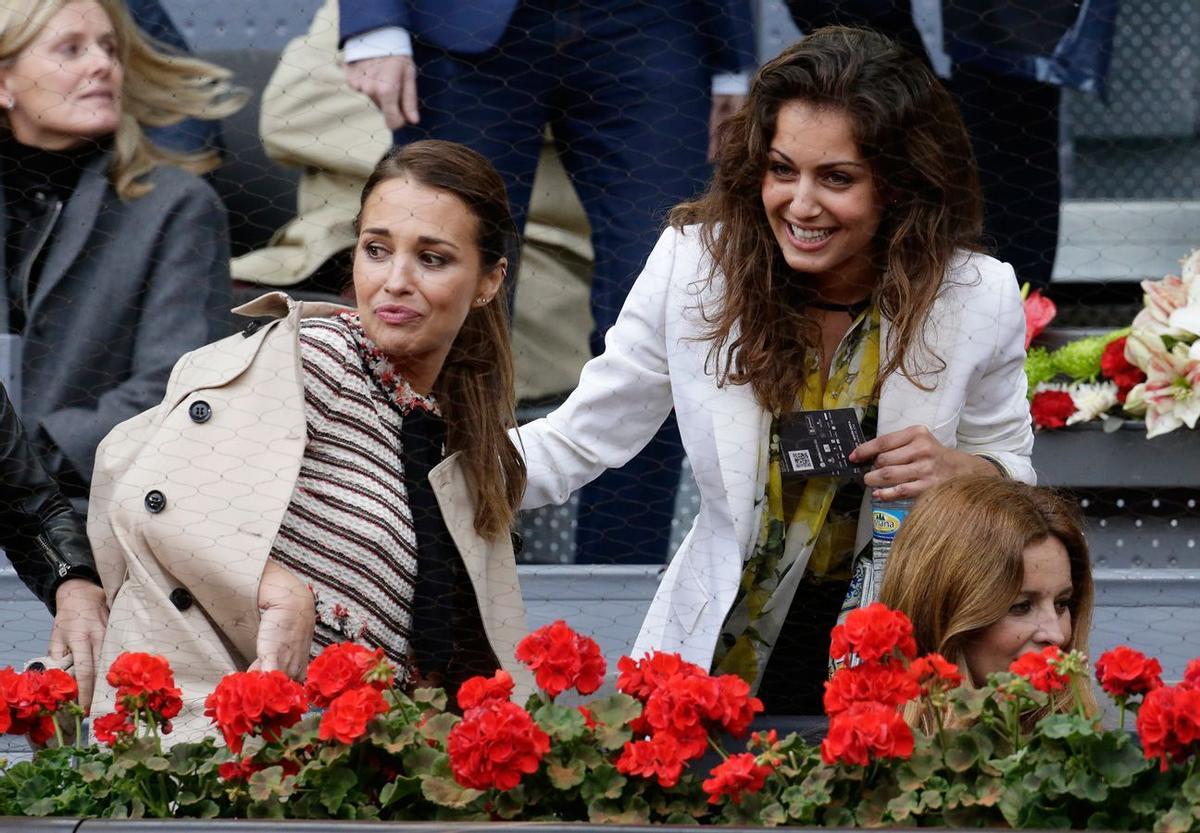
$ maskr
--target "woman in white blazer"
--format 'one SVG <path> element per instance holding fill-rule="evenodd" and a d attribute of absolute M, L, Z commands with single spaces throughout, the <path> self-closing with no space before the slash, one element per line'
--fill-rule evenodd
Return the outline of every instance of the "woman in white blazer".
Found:
<path fill-rule="evenodd" d="M 677 208 L 607 337 L 605 352 L 585 365 L 578 388 L 561 408 L 518 431 L 529 474 L 523 509 L 563 502 L 580 486 L 635 455 L 673 408 L 702 499 L 696 522 L 664 574 L 633 651 L 671 650 L 702 666 L 738 671 L 764 692 L 775 650 L 793 633 L 816 645 L 807 655 L 793 645 L 773 667 L 785 690 L 805 676 L 818 703 L 829 634 L 849 585 L 846 561 L 871 542 L 870 501 L 910 498 L 953 476 L 972 473 L 1034 481 L 1023 359 L 1024 318 L 1012 268 L 980 253 L 981 202 L 969 140 L 951 98 L 919 59 L 872 31 L 830 28 L 815 32 L 759 70 L 744 109 L 728 123 L 712 183 L 703 197 Z M 810 478 L 800 499 L 778 481 L 777 417 L 814 408 L 855 407 L 870 440 L 853 451 L 851 461 L 871 466 L 865 478 Z M 781 695 L 768 711 L 813 711 Z M 799 622 L 811 608 L 816 621 Z"/>

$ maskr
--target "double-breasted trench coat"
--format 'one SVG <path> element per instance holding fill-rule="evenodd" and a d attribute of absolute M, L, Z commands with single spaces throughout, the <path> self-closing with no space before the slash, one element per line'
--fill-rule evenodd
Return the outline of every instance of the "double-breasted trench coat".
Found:
<path fill-rule="evenodd" d="M 343 311 L 336 305 L 293 302 L 283 293 L 271 293 L 234 311 L 247 316 L 279 316 L 265 325 L 253 320 L 243 332 L 184 355 L 174 369 L 162 404 L 116 427 L 99 446 L 87 528 L 111 610 L 100 662 L 103 670 L 123 651 L 147 651 L 168 657 L 184 697 L 184 711 L 176 721 L 170 742 L 195 739 L 213 731 L 203 712 L 205 698 L 225 674 L 245 669 L 255 658 L 259 617 L 257 595 L 260 578 L 297 481 L 306 444 L 303 374 L 298 337 L 301 319 Z M 490 646 L 517 683 L 517 697 L 532 692 L 532 679 L 514 660 L 515 645 L 526 633 L 525 612 L 509 535 L 486 541 L 475 532 L 473 504 L 457 453 L 433 468 L 428 479 L 470 579 Z M 100 679 L 92 712 L 99 715 L 113 709 L 114 691 Z"/>

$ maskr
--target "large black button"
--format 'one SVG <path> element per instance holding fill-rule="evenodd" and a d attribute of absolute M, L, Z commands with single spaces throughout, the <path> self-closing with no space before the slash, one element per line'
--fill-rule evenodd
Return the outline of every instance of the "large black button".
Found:
<path fill-rule="evenodd" d="M 242 335 L 245 337 L 250 337 L 262 327 L 262 322 L 258 320 L 252 320 L 242 329 Z"/>
<path fill-rule="evenodd" d="M 172 604 L 180 611 L 185 611 L 191 607 L 194 601 L 192 594 L 186 589 L 181 587 L 171 591 L 169 598 Z"/>
<path fill-rule="evenodd" d="M 46 670 L 45 663 L 38 661 L 33 661 L 28 664 L 25 669 L 27 671 L 35 671 L 42 672 Z"/>
<path fill-rule="evenodd" d="M 523 536 L 519 532 L 513 531 L 511 533 L 511 540 L 514 556 L 519 556 L 523 552 L 524 546 Z"/>
<path fill-rule="evenodd" d="M 207 422 L 210 418 L 212 414 L 212 410 L 209 404 L 202 400 L 197 400 L 190 405 L 188 413 L 191 420 L 196 423 L 201 424 Z"/>
<path fill-rule="evenodd" d="M 159 513 L 166 507 L 166 499 L 162 492 L 158 490 L 152 490 L 145 495 L 144 502 L 147 509 L 152 513 Z"/>

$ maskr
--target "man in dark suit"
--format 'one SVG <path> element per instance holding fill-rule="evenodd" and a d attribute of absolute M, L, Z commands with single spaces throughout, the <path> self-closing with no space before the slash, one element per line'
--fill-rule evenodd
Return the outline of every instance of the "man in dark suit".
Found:
<path fill-rule="evenodd" d="M 523 225 L 545 127 L 550 127 L 589 219 L 595 253 L 591 306 L 595 327 L 591 343 L 598 352 L 672 205 L 692 196 L 703 186 L 714 126 L 741 105 L 754 59 L 750 3 L 740 0 L 340 0 L 341 34 L 350 85 L 371 97 L 383 112 L 398 144 L 425 137 L 459 141 L 488 156 L 504 177 L 516 219 Z M 672 418 L 645 452 L 623 469 L 604 476 L 581 494 L 579 560 L 586 562 L 662 562 L 665 558 L 682 453 Z"/>

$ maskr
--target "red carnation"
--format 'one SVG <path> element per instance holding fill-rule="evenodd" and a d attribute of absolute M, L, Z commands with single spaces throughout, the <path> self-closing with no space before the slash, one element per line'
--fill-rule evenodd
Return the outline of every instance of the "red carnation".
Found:
<path fill-rule="evenodd" d="M 1166 771 L 1170 762 L 1180 762 L 1200 750 L 1200 690 L 1181 687 L 1162 687 L 1149 692 L 1145 697 L 1137 715 L 1136 724 L 1144 755 L 1148 759 L 1159 758 L 1161 771 Z"/>
<path fill-rule="evenodd" d="M 841 763 L 866 767 L 872 759 L 900 758 L 904 760 L 912 756 L 914 739 L 910 728 L 896 709 L 879 703 L 857 703 L 831 719 L 828 733 L 821 745 L 822 760 L 828 764 Z"/>
<path fill-rule="evenodd" d="M 1200 689 L 1200 658 L 1195 658 L 1190 661 L 1186 667 L 1183 678 L 1180 686 L 1184 688 Z"/>
<path fill-rule="evenodd" d="M 773 771 L 772 767 L 758 764 L 754 755 L 747 753 L 740 753 L 729 757 L 711 770 L 711 777 L 703 782 L 702 786 L 705 792 L 709 794 L 708 803 L 713 804 L 719 803 L 723 795 L 729 797 L 734 804 L 739 804 L 743 795 L 757 793 L 764 785 L 767 778 Z"/>
<path fill-rule="evenodd" d="M 856 703 L 877 703 L 894 707 L 910 701 L 921 693 L 917 682 L 904 670 L 892 665 L 864 665 L 842 668 L 825 684 L 824 707 L 827 715 L 832 717 L 845 711 Z"/>
<path fill-rule="evenodd" d="M 656 652 L 648 654 L 638 661 L 626 656 L 618 661 L 619 676 L 617 682 L 618 690 L 644 701 L 669 679 L 677 675 L 703 675 L 707 673 L 697 665 L 684 661 L 678 653 Z"/>
<path fill-rule="evenodd" d="M 121 740 L 134 735 L 136 728 L 130 716 L 122 712 L 115 712 L 92 719 L 91 725 L 92 731 L 98 741 L 111 747 Z"/>
<path fill-rule="evenodd" d="M 591 638 L 577 634 L 561 619 L 530 633 L 518 645 L 514 656 L 534 672 L 537 684 L 552 698 L 571 688 L 585 695 L 595 692 L 603 682 L 606 666 L 598 645 Z"/>
<path fill-rule="evenodd" d="M 304 691 L 314 706 L 324 708 L 343 693 L 367 684 L 381 691 L 391 684 L 394 671 L 381 648 L 373 650 L 354 643 L 347 642 L 328 646 L 309 664 Z"/>
<path fill-rule="evenodd" d="M 318 734 L 321 740 L 336 740 L 345 744 L 354 743 L 366 733 L 368 723 L 378 715 L 387 711 L 388 707 L 383 695 L 376 689 L 370 686 L 361 686 L 338 696 L 327 708 L 320 721 Z"/>
<path fill-rule="evenodd" d="M 1157 659 L 1147 657 L 1140 652 L 1126 646 L 1119 646 L 1102 655 L 1095 664 L 1096 675 L 1101 687 L 1113 697 L 1120 698 L 1142 695 L 1162 686 L 1162 667 Z"/>
<path fill-rule="evenodd" d="M 686 754 L 678 739 L 669 732 L 653 735 L 650 739 L 627 742 L 616 764 L 617 770 L 626 775 L 634 775 L 644 778 L 656 778 L 661 787 L 670 788 L 677 784 L 687 760 L 696 756 Z"/>
<path fill-rule="evenodd" d="M 460 708 L 465 711 L 493 700 L 506 701 L 510 699 L 514 689 L 514 683 L 510 674 L 502 669 L 498 669 L 492 677 L 475 676 L 467 680 L 461 685 L 457 694 L 457 701 Z"/>
<path fill-rule="evenodd" d="M 934 691 L 939 690 L 943 691 L 952 689 L 962 685 L 963 677 L 958 667 L 948 661 L 940 654 L 935 652 L 921 657 L 915 660 L 909 665 L 908 674 L 919 685 L 921 694 L 927 696 Z"/>
<path fill-rule="evenodd" d="M 522 775 L 536 772 L 550 747 L 550 737 L 535 723 L 527 712 L 512 702 L 492 700 L 467 712 L 461 721 L 451 729 L 448 739 L 448 750 L 452 772 L 458 783 L 468 788 L 484 790 L 494 788 L 502 791 L 512 789 L 520 783 Z"/>
<path fill-rule="evenodd" d="M 1122 337 L 1108 343 L 1103 351 L 1101 359 L 1101 371 L 1103 376 L 1114 382 L 1118 388 L 1117 398 L 1119 402 L 1124 403 L 1130 390 L 1135 386 L 1147 379 L 1146 374 L 1140 369 L 1127 360 L 1125 353 L 1127 337 Z"/>
<path fill-rule="evenodd" d="M 1077 410 L 1074 401 L 1070 394 L 1064 391 L 1052 390 L 1043 390 L 1034 394 L 1030 406 L 1033 423 L 1036 427 L 1044 429 L 1052 429 L 1064 427 L 1067 421 Z"/>
<path fill-rule="evenodd" d="M 917 650 L 911 622 L 903 612 L 890 610 L 885 604 L 877 602 L 864 608 L 860 608 L 850 612 L 843 623 L 835 627 L 831 634 L 830 656 L 836 660 L 846 659 L 852 652 L 865 662 L 873 662 L 888 658 L 897 652 L 910 659 L 915 656 Z"/>
<path fill-rule="evenodd" d="M 1069 684 L 1069 677 L 1058 670 L 1056 663 L 1065 658 L 1058 646 L 1049 646 L 1040 652 L 1028 652 L 1022 655 L 1009 666 L 1011 672 L 1027 679 L 1034 688 L 1046 693 L 1065 690 Z"/>
<path fill-rule="evenodd" d="M 281 671 L 249 671 L 230 674 L 223 679 L 205 701 L 205 715 L 211 718 L 221 731 L 230 750 L 236 754 L 241 752 L 245 737 L 249 734 L 262 736 L 269 741 L 277 740 L 283 730 L 298 722 L 308 707 L 303 688 Z"/>

